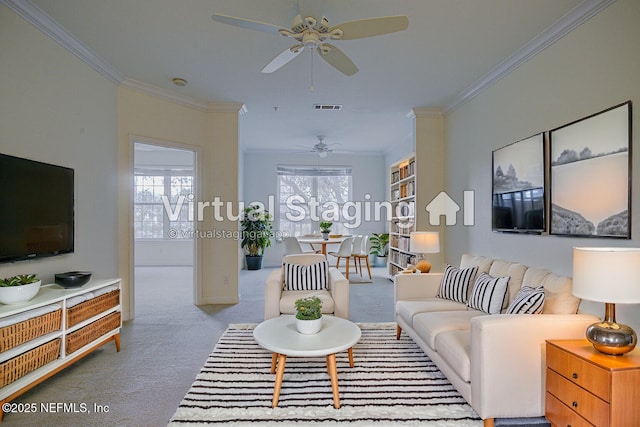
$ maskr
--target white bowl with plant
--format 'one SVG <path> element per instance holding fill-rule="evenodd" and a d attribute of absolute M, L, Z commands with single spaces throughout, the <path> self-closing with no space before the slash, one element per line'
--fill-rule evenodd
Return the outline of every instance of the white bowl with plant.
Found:
<path fill-rule="evenodd" d="M 322 302 L 319 297 L 312 297 L 302 298 L 295 301 L 296 312 L 296 328 L 301 334 L 310 335 L 318 333 L 320 331 L 322 324 L 322 311 L 321 313 Z"/>
<path fill-rule="evenodd" d="M 8 277 L 9 278 L 0 279 L 0 303 L 7 304 L 18 304 L 29 301 L 38 293 L 41 286 L 41 280 L 38 280 L 36 275 L 20 275 Z"/>
<path fill-rule="evenodd" d="M 322 236 L 324 240 L 328 240 L 331 229 L 333 223 L 329 221 L 321 221 L 319 224 L 320 229 Z"/>

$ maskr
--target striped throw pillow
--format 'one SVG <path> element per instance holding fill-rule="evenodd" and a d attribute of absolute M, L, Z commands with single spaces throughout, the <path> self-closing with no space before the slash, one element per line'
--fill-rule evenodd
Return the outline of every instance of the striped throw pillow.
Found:
<path fill-rule="evenodd" d="M 524 284 L 512 302 L 507 309 L 506 314 L 538 314 L 542 313 L 544 306 L 544 301 L 545 297 L 544 288 L 541 286 L 535 288 Z"/>
<path fill-rule="evenodd" d="M 284 285 L 283 290 L 289 291 L 312 290 L 324 290 L 328 289 L 328 271 L 329 267 L 327 261 L 322 261 L 314 264 L 306 265 L 283 263 L 284 281 Z"/>
<path fill-rule="evenodd" d="M 475 277 L 478 268 L 477 266 L 464 269 L 456 268 L 448 264 L 445 268 L 437 297 L 463 303 L 467 303 L 469 285 L 473 277 Z"/>
<path fill-rule="evenodd" d="M 475 281 L 469 301 L 467 305 L 470 308 L 482 311 L 489 314 L 500 314 L 507 291 L 507 288 L 510 277 L 508 276 L 495 278 L 486 273 L 480 273 Z"/>

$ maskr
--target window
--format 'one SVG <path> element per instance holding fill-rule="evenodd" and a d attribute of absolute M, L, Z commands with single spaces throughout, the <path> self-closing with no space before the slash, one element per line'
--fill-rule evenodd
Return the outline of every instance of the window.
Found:
<path fill-rule="evenodd" d="M 335 213 L 342 213 L 345 203 L 350 202 L 352 197 L 352 176 L 350 167 L 311 167 L 279 166 L 277 170 L 278 178 L 278 196 L 279 210 L 278 214 L 279 230 L 282 234 L 294 236 L 319 232 L 319 222 L 328 211 Z M 338 218 L 332 217 L 333 225 L 331 231 L 337 234 L 348 234 L 349 230 L 341 222 L 342 214 Z"/>
<path fill-rule="evenodd" d="M 166 195 L 171 206 L 175 208 L 178 198 L 182 195 L 186 197 L 193 193 L 193 172 L 182 170 L 144 170 L 136 169 L 134 184 L 134 227 L 136 239 L 172 239 L 191 238 L 191 233 L 193 229 L 193 221 L 188 220 L 187 200 L 186 199 L 176 221 L 171 221 L 165 209 L 162 197 Z"/>

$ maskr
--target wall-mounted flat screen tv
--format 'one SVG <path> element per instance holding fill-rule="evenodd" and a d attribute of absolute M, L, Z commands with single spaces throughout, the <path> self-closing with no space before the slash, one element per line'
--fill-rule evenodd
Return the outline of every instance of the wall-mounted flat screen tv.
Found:
<path fill-rule="evenodd" d="M 541 133 L 493 151 L 492 208 L 492 231 L 527 233 L 541 233 L 546 231 L 546 217 L 544 159 L 544 133 Z"/>
<path fill-rule="evenodd" d="M 74 169 L 7 155 L 0 154 L 0 262 L 11 262 L 74 252 Z"/>

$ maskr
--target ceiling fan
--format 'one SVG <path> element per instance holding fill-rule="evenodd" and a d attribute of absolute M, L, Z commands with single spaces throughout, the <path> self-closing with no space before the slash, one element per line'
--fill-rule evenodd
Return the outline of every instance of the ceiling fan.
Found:
<path fill-rule="evenodd" d="M 266 65 L 260 72 L 265 73 L 271 73 L 279 69 L 297 56 L 306 48 L 315 49 L 326 62 L 349 77 L 359 71 L 357 67 L 340 49 L 325 40 L 350 40 L 371 37 L 405 30 L 408 26 L 408 16 L 394 16 L 371 18 L 346 22 L 335 26 L 330 26 L 327 18 L 323 16 L 319 21 L 313 15 L 303 18 L 299 13 L 294 19 L 290 30 L 273 25 L 247 19 L 215 14 L 211 17 L 215 21 L 247 29 L 268 33 L 277 34 L 294 39 L 298 43 L 293 46 L 284 50 Z"/>
<path fill-rule="evenodd" d="M 325 135 L 318 135 L 317 138 L 319 142 L 315 144 L 312 148 L 305 152 L 317 153 L 320 158 L 327 158 L 328 154 L 334 151 L 334 149 L 330 148 L 333 145 L 338 145 L 338 143 L 328 144 L 324 143 Z"/>

